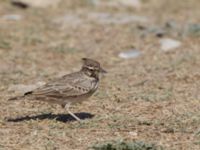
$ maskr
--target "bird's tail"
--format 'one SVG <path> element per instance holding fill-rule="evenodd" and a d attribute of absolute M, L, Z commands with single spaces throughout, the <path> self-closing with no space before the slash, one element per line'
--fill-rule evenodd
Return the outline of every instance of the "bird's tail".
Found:
<path fill-rule="evenodd" d="M 22 100 L 26 97 L 30 96 L 32 93 L 32 91 L 30 91 L 25 93 L 23 94 L 25 95 L 13 97 L 8 99 L 8 101 L 21 100 Z"/>
<path fill-rule="evenodd" d="M 21 96 L 20 96 L 9 98 L 8 101 L 21 100 L 23 100 L 25 96 L 25 95 Z"/>

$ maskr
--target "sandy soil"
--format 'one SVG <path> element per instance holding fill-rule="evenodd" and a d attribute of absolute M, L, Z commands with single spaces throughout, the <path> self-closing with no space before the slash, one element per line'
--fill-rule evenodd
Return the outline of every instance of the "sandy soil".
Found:
<path fill-rule="evenodd" d="M 143 0 L 140 9 L 102 5 L 95 5 L 89 1 L 63 0 L 57 7 L 23 9 L 12 6 L 5 0 L 0 2 L 0 77 L 1 81 L 0 88 L 0 149 L 5 150 L 85 150 L 97 143 L 112 140 L 142 141 L 159 145 L 168 150 L 200 150 L 200 70 L 200 36 L 193 33 L 183 33 L 188 24 L 196 24 L 200 22 L 200 2 L 196 0 L 184 0 L 180 1 L 168 0 Z M 46 82 L 51 79 L 80 69 L 81 57 L 90 57 L 99 61 L 110 72 L 102 80 L 98 92 L 86 102 L 73 106 L 72 111 L 84 120 L 82 124 L 75 121 L 59 106 L 38 102 L 29 101 L 8 102 L 8 98 L 17 94 L 8 90 L 11 86 L 20 84 L 29 85 L 42 81 Z M 161 38 L 156 36 L 157 31 L 146 32 L 146 29 L 153 28 L 157 30 L 161 28 L 168 22 L 173 20 L 178 26 L 167 30 L 164 37 L 178 40 L 183 44 L 179 47 L 167 52 L 162 51 L 159 42 Z M 125 59 L 118 57 L 119 53 L 134 48 L 140 50 L 141 54 L 138 58 Z M 18 15 L 17 19 L 10 18 L 6 15 Z"/>

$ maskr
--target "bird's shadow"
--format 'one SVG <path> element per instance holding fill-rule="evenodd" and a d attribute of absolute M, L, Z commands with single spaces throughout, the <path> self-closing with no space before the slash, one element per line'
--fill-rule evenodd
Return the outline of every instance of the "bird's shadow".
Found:
<path fill-rule="evenodd" d="M 74 119 L 70 114 L 58 114 L 46 113 L 48 114 L 43 114 L 31 116 L 20 117 L 16 118 L 10 118 L 6 120 L 9 122 L 20 122 L 32 120 L 42 120 L 46 119 L 55 120 L 65 123 L 67 122 L 76 121 L 75 117 Z M 81 120 L 93 118 L 94 116 L 94 115 L 89 113 L 83 112 L 79 113 L 75 113 L 75 115 L 81 119 Z"/>

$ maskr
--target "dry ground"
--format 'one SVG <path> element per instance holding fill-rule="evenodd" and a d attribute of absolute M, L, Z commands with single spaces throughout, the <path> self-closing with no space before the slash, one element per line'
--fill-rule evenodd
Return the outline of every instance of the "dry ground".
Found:
<path fill-rule="evenodd" d="M 73 150 L 84 150 L 96 143 L 111 140 L 118 140 L 123 139 L 129 141 L 134 140 L 157 144 L 163 146 L 167 150 L 200 150 L 200 48 L 200 37 L 191 35 L 181 36 L 171 33 L 165 37 L 172 37 L 182 42 L 182 46 L 172 51 L 166 53 L 160 50 L 159 42 L 159 38 L 149 33 L 146 37 L 141 37 L 136 27 L 138 23 L 114 24 L 102 24 L 94 21 L 87 21 L 84 15 L 93 12 L 108 12 L 114 15 L 118 13 L 132 14 L 147 17 L 149 21 L 140 23 L 145 26 L 155 25 L 159 26 L 164 24 L 167 20 L 174 20 L 182 25 L 189 23 L 196 23 L 200 22 L 200 4 L 199 0 L 148 0 L 143 0 L 142 9 L 101 7 L 91 5 L 87 2 L 71 1 L 67 0 L 62 2 L 58 7 L 43 9 L 32 8 L 24 10 L 12 6 L 5 0 L 0 2 L 0 17 L 9 14 L 21 14 L 23 18 L 17 21 L 0 19 L 0 77 L 1 81 L 0 88 L 0 149 L 5 150 Z M 83 103 L 72 108 L 72 110 L 85 119 L 82 124 L 72 120 L 59 106 L 36 102 L 27 102 L 23 101 L 12 103 L 7 101 L 8 97 L 13 96 L 14 93 L 8 91 L 9 87 L 15 84 L 33 84 L 40 81 L 46 81 L 50 79 L 72 71 L 78 70 L 80 66 L 80 58 L 89 57 L 99 60 L 109 73 L 102 81 L 99 90 L 90 100 Z M 134 47 L 142 51 L 142 55 L 136 58 L 126 60 L 118 57 L 119 52 L 124 51 Z M 73 15 L 78 13 L 82 17 L 82 21 L 73 18 L 72 21 L 62 23 L 62 16 L 69 14 Z"/>

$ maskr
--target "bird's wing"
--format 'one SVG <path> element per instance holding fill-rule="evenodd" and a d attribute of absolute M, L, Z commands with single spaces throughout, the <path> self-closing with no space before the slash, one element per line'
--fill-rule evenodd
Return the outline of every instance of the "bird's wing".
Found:
<path fill-rule="evenodd" d="M 48 83 L 45 85 L 33 91 L 32 92 L 31 94 L 38 97 L 43 96 L 41 97 L 45 96 L 55 98 L 65 98 L 78 96 L 83 95 L 89 92 L 90 89 L 84 84 L 85 82 L 85 78 L 82 78 L 72 79 L 71 76 L 65 76 L 65 78 Z"/>

